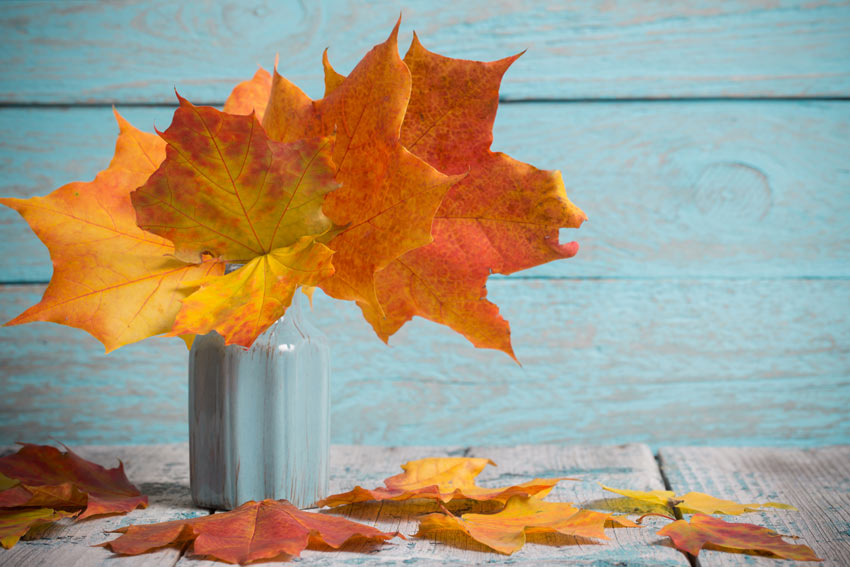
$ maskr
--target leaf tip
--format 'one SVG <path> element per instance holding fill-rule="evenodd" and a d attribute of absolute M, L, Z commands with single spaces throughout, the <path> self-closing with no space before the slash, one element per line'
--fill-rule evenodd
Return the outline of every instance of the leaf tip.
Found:
<path fill-rule="evenodd" d="M 113 117 L 114 116 L 119 126 L 119 132 L 123 133 L 131 127 L 130 123 L 121 115 L 114 104 L 112 106 Z"/>
<path fill-rule="evenodd" d="M 565 243 L 561 243 L 553 242 L 551 245 L 554 250 L 563 258 L 569 258 L 574 256 L 578 253 L 579 249 L 579 243 L 575 241 Z"/>
<path fill-rule="evenodd" d="M 185 98 L 184 97 L 180 95 L 175 86 L 174 88 L 174 92 L 179 102 L 180 107 L 186 107 L 190 108 L 194 106 L 194 105 Z"/>
<path fill-rule="evenodd" d="M 397 46 L 398 33 L 399 31 L 402 18 L 402 15 L 400 11 L 398 18 L 394 27 L 387 41 L 390 45 Z"/>
<path fill-rule="evenodd" d="M 17 211 L 19 211 L 18 207 L 14 205 L 23 200 L 21 199 L 5 197 L 1 197 L 0 200 L 0 204 L 4 205 Z"/>
<path fill-rule="evenodd" d="M 424 47 L 418 35 L 414 29 L 410 47 L 409 46 L 408 53 L 411 53 L 415 51 L 428 51 Z"/>
<path fill-rule="evenodd" d="M 523 368 L 523 366 L 521 362 L 517 357 L 511 345 L 509 345 L 506 350 L 502 350 L 521 368 Z"/>

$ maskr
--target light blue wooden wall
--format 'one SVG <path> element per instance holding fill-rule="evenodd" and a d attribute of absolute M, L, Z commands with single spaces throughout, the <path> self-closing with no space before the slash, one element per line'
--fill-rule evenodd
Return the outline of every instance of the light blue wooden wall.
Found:
<path fill-rule="evenodd" d="M 370 46 L 384 39 L 401 11 L 403 50 L 415 28 L 428 48 L 455 57 L 494 59 L 528 48 L 506 76 L 493 147 L 541 167 L 562 169 L 570 196 L 592 219 L 570 235 L 583 246 L 577 258 L 490 280 L 489 293 L 511 322 L 520 368 L 501 353 L 477 350 L 443 327 L 417 319 L 384 347 L 352 306 L 317 296 L 314 318 L 333 341 L 333 442 L 385 444 L 510 444 L 526 442 L 807 445 L 850 442 L 850 39 L 850 6 L 845 2 L 645 2 L 621 0 L 577 2 L 336 2 L 3 2 L 0 17 L 0 196 L 40 196 L 70 180 L 89 180 L 109 162 L 116 133 L 111 104 L 142 129 L 169 125 L 174 87 L 194 102 L 220 104 L 234 84 L 281 55 L 280 71 L 316 97 L 321 96 L 321 51 L 327 45 L 336 68 L 347 72 Z M 186 440 L 186 350 L 177 340 L 153 339 L 104 356 L 100 344 L 81 331 L 44 323 L 0 329 L 0 444 L 54 438 L 71 443 L 143 443 Z M 0 210 L 0 318 L 7 320 L 38 300 L 51 271 L 48 253 L 13 211 Z"/>

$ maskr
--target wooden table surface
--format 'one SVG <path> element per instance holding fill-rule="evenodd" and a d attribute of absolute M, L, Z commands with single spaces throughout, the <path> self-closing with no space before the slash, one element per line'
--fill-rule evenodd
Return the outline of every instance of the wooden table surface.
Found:
<path fill-rule="evenodd" d="M 783 534 L 796 535 L 826 561 L 819 565 L 839 567 L 850 565 L 850 446 L 833 446 L 813 449 L 664 447 L 656 457 L 645 444 L 611 446 L 529 445 L 510 447 L 404 447 L 336 446 L 332 447 L 331 491 L 340 492 L 358 484 L 368 487 L 381 485 L 383 479 L 398 472 L 400 463 L 429 456 L 471 456 L 492 458 L 499 466 L 486 468 L 480 478 L 482 485 L 507 485 L 540 476 L 567 476 L 581 478 L 581 482 L 561 482 L 547 499 L 610 510 L 612 496 L 597 484 L 641 490 L 669 488 L 679 493 L 695 490 L 742 502 L 780 501 L 797 506 L 799 512 L 770 509 L 731 519 L 767 526 Z M 0 552 L 0 566 L 42 566 L 85 567 L 101 565 L 123 566 L 213 566 L 214 562 L 193 558 L 188 549 L 166 548 L 142 556 L 120 557 L 94 545 L 115 537 L 104 532 L 126 525 L 188 518 L 210 513 L 192 506 L 189 489 L 187 444 L 134 446 L 85 446 L 74 449 L 83 456 L 107 466 L 114 466 L 118 457 L 125 463 L 127 475 L 150 499 L 149 507 L 131 514 L 76 523 L 64 522 L 49 529 L 42 539 L 22 541 L 11 550 Z M 648 517 L 645 528 L 608 530 L 609 542 L 594 542 L 564 537 L 536 536 L 520 551 L 511 556 L 498 555 L 469 540 L 396 539 L 374 552 L 351 547 L 335 552 L 305 550 L 298 562 L 305 565 L 404 565 L 423 566 L 479 564 L 532 565 L 615 565 L 705 567 L 818 565 L 703 550 L 696 561 L 670 547 L 667 539 L 654 534 L 667 520 Z M 388 531 L 397 530 L 408 535 L 416 532 L 416 515 L 424 510 L 411 503 L 400 505 L 355 505 L 346 510 L 346 516 Z"/>

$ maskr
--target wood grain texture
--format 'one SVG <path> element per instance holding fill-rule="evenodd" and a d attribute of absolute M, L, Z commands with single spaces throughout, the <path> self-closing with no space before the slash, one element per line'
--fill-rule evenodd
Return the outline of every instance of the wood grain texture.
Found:
<path fill-rule="evenodd" d="M 326 0 L 322 2 L 225 1 L 191 2 L 53 2 L 5 2 L 0 20 L 0 46 L 4 69 L 0 83 L 0 101 L 24 103 L 129 102 L 171 102 L 174 85 L 191 100 L 222 101 L 235 83 L 250 76 L 258 63 L 271 68 L 275 53 L 281 53 L 281 71 L 315 97 L 322 93 L 321 51 L 329 46 L 333 63 L 346 73 L 367 50 L 387 36 L 400 12 L 404 16 L 400 44 L 404 50 L 415 28 L 428 48 L 453 57 L 493 60 L 529 49 L 507 78 L 502 93 L 505 98 L 578 98 L 760 96 L 846 96 L 850 91 L 850 8 L 845 1 L 831 0 L 817 2 L 736 0 L 716 2 L 636 2 L 628 0 L 544 3 L 532 0 L 453 2 L 383 0 L 366 4 L 350 0 Z"/>
<path fill-rule="evenodd" d="M 586 211 L 591 219 L 579 230 L 563 230 L 562 240 L 577 239 L 582 247 L 577 257 L 521 272 L 534 277 L 850 277 L 850 167 L 850 102 L 752 102 L 589 104 L 502 104 L 496 124 L 494 148 L 542 168 L 562 169 L 570 197 Z M 89 180 L 109 163 L 118 130 L 108 108 L 69 109 L 0 109 L 0 196 L 28 197 L 45 194 L 71 180 Z M 3 206 L 0 212 L 0 281 L 45 282 L 52 272 L 47 251 L 15 212 Z M 133 124 L 148 131 L 167 128 L 173 111 L 168 108 L 120 109 Z"/>
<path fill-rule="evenodd" d="M 663 471 L 673 490 L 680 494 L 690 491 L 705 492 L 721 498 L 744 502 L 780 501 L 798 507 L 799 512 L 770 509 L 760 510 L 728 521 L 752 523 L 770 528 L 781 534 L 801 537 L 794 542 L 807 544 L 824 560 L 823 567 L 838 567 L 850 565 L 850 458 L 850 445 L 807 449 L 735 448 L 705 447 L 662 448 L 659 453 Z M 704 549 L 698 556 L 699 567 L 772 566 L 779 564 L 775 559 L 723 553 Z M 806 566 L 813 563 L 782 561 L 782 565 Z"/>
<path fill-rule="evenodd" d="M 479 478 L 482 486 L 506 486 L 537 477 L 572 476 L 581 478 L 583 482 L 561 482 L 546 499 L 554 501 L 563 501 L 604 507 L 609 502 L 597 482 L 642 487 L 646 489 L 662 489 L 663 484 L 653 455 L 645 445 L 589 446 L 532 445 L 513 447 L 396 447 L 334 446 L 331 455 L 331 492 L 345 491 L 357 484 L 370 488 L 383 485 L 383 479 L 399 473 L 401 464 L 410 460 L 434 456 L 468 456 L 492 458 L 499 466 L 486 468 Z M 654 534 L 654 529 L 606 529 L 609 542 L 563 537 L 532 537 L 523 549 L 508 557 L 493 552 L 481 545 L 459 537 L 439 540 L 410 538 L 406 541 L 397 538 L 389 545 L 374 549 L 350 544 L 343 552 L 305 550 L 298 564 L 314 566 L 361 565 L 411 565 L 433 567 L 440 565 L 502 564 L 536 566 L 574 565 L 579 566 L 619 565 L 652 566 L 689 566 L 685 557 L 670 547 L 656 544 L 663 540 Z M 416 515 L 438 509 L 424 504 L 359 504 L 338 509 L 347 517 L 387 531 L 398 531 L 409 536 L 417 531 Z M 183 557 L 177 567 L 214 567 L 217 563 Z"/>
<path fill-rule="evenodd" d="M 114 565 L 116 556 L 104 548 L 91 547 L 116 537 L 105 532 L 132 524 L 150 523 L 193 517 L 208 513 L 192 506 L 189 490 L 188 449 L 186 444 L 161 444 L 150 446 L 88 446 L 74 447 L 74 451 L 83 457 L 107 467 L 115 467 L 119 459 L 123 462 L 128 479 L 149 497 L 149 507 L 123 516 L 114 516 L 78 522 L 64 520 L 49 528 L 42 538 L 28 541 L 23 540 L 10 550 L 0 550 L 0 566 L 11 567 L 23 566 L 32 567 L 89 567 Z M 130 567 L 172 567 L 182 554 L 179 548 L 164 548 L 149 555 L 121 558 L 120 565 Z M 14 448 L 2 447 L 0 454 L 11 452 Z"/>
<path fill-rule="evenodd" d="M 846 409 L 850 404 L 850 327 L 846 315 L 850 306 L 850 280 L 667 280 L 500 280 L 489 285 L 490 296 L 513 324 L 513 340 L 522 368 L 500 352 L 477 350 L 451 331 L 417 318 L 385 346 L 374 335 L 355 306 L 317 294 L 311 320 L 329 336 L 331 347 L 332 442 L 389 445 L 432 444 L 509 444 L 539 442 L 764 445 L 814 445 L 850 442 Z M 153 339 L 104 356 L 101 345 L 81 331 L 45 323 L 0 329 L 0 442 L 39 441 L 51 435 L 66 442 L 141 443 L 186 440 L 186 349 L 177 339 Z M 0 289 L 0 316 L 6 319 L 38 299 L 42 286 L 6 286 Z"/>

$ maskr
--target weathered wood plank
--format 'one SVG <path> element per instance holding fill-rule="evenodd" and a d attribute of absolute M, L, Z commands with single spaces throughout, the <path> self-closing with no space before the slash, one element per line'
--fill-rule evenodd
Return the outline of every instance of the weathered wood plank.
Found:
<path fill-rule="evenodd" d="M 11 550 L 0 550 L 0 566 L 87 567 L 113 565 L 115 555 L 103 548 L 91 547 L 115 537 L 107 531 L 132 524 L 149 523 L 192 517 L 208 513 L 193 507 L 189 490 L 188 447 L 184 444 L 160 445 L 149 446 L 88 446 L 74 447 L 74 451 L 84 457 L 104 466 L 115 467 L 119 458 L 123 461 L 128 479 L 149 497 L 149 507 L 126 515 L 95 519 L 74 523 L 65 520 L 50 527 L 40 539 L 21 541 Z M 183 552 L 176 548 L 164 548 L 149 555 L 122 558 L 120 564 L 129 567 L 173 566 Z M 13 449 L 3 448 L 6 453 Z M 118 421 L 113 426 L 120 426 Z"/>
<path fill-rule="evenodd" d="M 237 80 L 251 75 L 257 63 L 271 67 L 276 51 L 281 54 L 281 71 L 316 97 L 322 92 L 321 51 L 328 46 L 335 65 L 347 72 L 371 46 L 385 39 L 400 12 L 404 12 L 400 48 L 405 51 L 414 28 L 429 48 L 454 57 L 491 60 L 529 49 L 507 76 L 502 95 L 509 98 L 580 98 L 750 96 L 846 96 L 850 91 L 850 8 L 841 0 L 805 3 L 793 0 L 766 3 L 753 0 L 714 2 L 708 9 L 703 2 L 648 3 L 625 0 L 544 4 L 530 0 L 510 2 L 439 2 L 383 0 L 366 5 L 349 0 L 327 0 L 323 2 L 180 3 L 166 2 L 5 2 L 0 17 L 0 55 L 5 63 L 0 83 L 0 102 L 171 102 L 173 86 L 193 100 L 222 101 Z"/>
<path fill-rule="evenodd" d="M 576 259 L 546 264 L 522 275 L 566 277 L 683 276 L 696 277 L 850 276 L 850 235 L 846 227 L 850 212 L 850 169 L 850 103 L 776 102 L 704 103 L 560 104 L 503 104 L 496 124 L 494 148 L 541 167 L 562 169 L 571 198 L 585 209 L 591 219 L 579 230 L 564 230 L 563 240 L 577 239 L 582 247 Z M 5 173 L 0 182 L 0 195 L 24 197 L 43 195 L 67 181 L 90 179 L 110 161 L 117 131 L 110 109 L 0 109 L 0 165 Z M 52 274 L 47 251 L 15 212 L 0 206 L 0 281 L 47 281 Z M 121 109 L 141 129 L 166 128 L 170 122 L 171 108 Z"/>
<path fill-rule="evenodd" d="M 702 447 L 661 448 L 660 455 L 662 469 L 673 490 L 679 493 L 698 491 L 741 502 L 781 501 L 798 507 L 798 512 L 771 509 L 755 512 L 730 520 L 758 524 L 774 530 L 781 534 L 801 537 L 797 542 L 809 545 L 824 561 L 824 567 L 850 566 L 850 446 L 805 449 L 734 448 Z M 737 555 L 703 549 L 697 562 L 703 567 L 761 566 L 766 567 L 776 565 L 776 559 Z M 783 561 L 783 565 L 811 565 L 811 563 Z"/>
<path fill-rule="evenodd" d="M 386 445 L 551 442 L 685 444 L 811 445 L 845 443 L 850 439 L 846 409 L 850 403 L 850 323 L 850 280 L 611 280 L 545 281 L 502 280 L 489 285 L 490 296 L 512 323 L 514 344 L 523 368 L 499 352 L 473 349 L 459 334 L 417 318 L 385 346 L 375 337 L 354 304 L 337 302 L 317 293 L 312 319 L 329 337 L 332 350 L 332 442 Z M 186 349 L 177 339 L 154 339 L 123 348 L 105 357 L 99 343 L 81 331 L 46 323 L 0 328 L 0 442 L 45 440 L 50 435 L 69 442 L 136 443 L 186 440 Z M 0 287 L 0 317 L 6 320 L 39 298 L 41 286 Z"/>
<path fill-rule="evenodd" d="M 484 486 L 505 486 L 536 477 L 569 476 L 581 478 L 584 482 L 561 482 L 546 499 L 554 501 L 604 504 L 605 493 L 596 482 L 653 489 L 664 488 L 653 454 L 646 445 L 594 446 L 527 445 L 508 448 L 478 447 L 470 448 L 334 446 L 331 457 L 331 492 L 350 490 L 356 483 L 366 487 L 381 486 L 384 478 L 399 473 L 401 464 L 409 460 L 432 456 L 470 456 L 492 458 L 499 466 L 485 469 L 480 478 Z M 494 553 L 485 547 L 459 538 L 446 540 L 447 545 L 424 539 L 394 540 L 393 544 L 364 555 L 366 548 L 353 546 L 342 552 L 305 551 L 298 564 L 322 566 L 349 565 L 410 565 L 434 567 L 438 565 L 465 565 L 487 563 L 519 565 L 615 565 L 658 566 L 689 565 L 684 556 L 669 547 L 654 544 L 662 539 L 654 535 L 654 529 L 607 529 L 611 541 L 599 543 L 571 538 L 535 537 L 520 551 L 508 557 Z M 381 505 L 367 504 L 348 507 L 344 512 L 347 517 L 389 531 L 397 530 L 409 536 L 417 531 L 416 515 L 433 510 L 429 507 L 387 504 Z M 213 567 L 217 563 L 184 557 L 177 563 L 179 567 Z"/>

